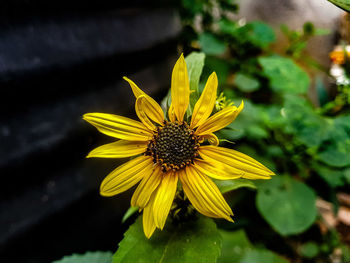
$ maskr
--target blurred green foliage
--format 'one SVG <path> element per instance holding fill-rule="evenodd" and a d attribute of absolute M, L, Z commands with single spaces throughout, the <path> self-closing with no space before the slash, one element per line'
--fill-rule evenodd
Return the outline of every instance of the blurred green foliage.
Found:
<path fill-rule="evenodd" d="M 307 55 L 306 49 L 308 40 L 316 36 L 328 34 L 327 30 L 318 29 L 310 22 L 305 23 L 301 30 L 292 30 L 282 24 L 280 31 L 287 41 L 282 53 L 276 54 L 271 46 L 276 41 L 275 30 L 265 23 L 256 21 L 246 22 L 242 19 L 235 19 L 239 6 L 233 1 L 216 0 L 218 1 L 183 0 L 180 12 L 184 28 L 182 37 L 184 53 L 201 52 L 205 54 L 205 64 L 198 87 L 203 87 L 207 78 L 215 70 L 219 80 L 219 95 L 222 91 L 226 102 L 233 101 L 237 106 L 243 98 L 245 105 L 244 110 L 234 122 L 216 134 L 227 147 L 232 147 L 252 156 L 277 173 L 277 177 L 269 181 L 254 182 L 257 192 L 255 209 L 269 225 L 271 230 L 256 230 L 267 239 L 271 238 L 271 231 L 277 233 L 283 244 L 275 244 L 274 248 L 289 257 L 294 258 L 298 255 L 302 258 L 325 262 L 327 257 L 337 248 L 341 248 L 345 259 L 347 251 L 339 238 L 334 239 L 327 235 L 320 238 L 321 233 L 315 225 L 317 221 L 316 196 L 338 205 L 335 195 L 338 191 L 350 191 L 350 85 L 334 81 L 337 86 L 337 95 L 333 97 L 329 95 L 319 78 L 312 79 L 308 73 L 310 70 L 328 73 L 329 69 L 325 69 Z M 242 235 L 242 230 L 221 232 L 224 238 L 223 254 L 218 262 L 249 262 L 264 262 L 257 259 L 264 256 L 256 252 L 248 256 L 245 251 L 249 244 L 243 248 L 235 243 L 235 235 Z M 254 193 L 254 187 L 250 190 L 236 190 L 240 193 L 231 197 L 246 199 Z M 308 95 L 311 85 L 315 85 L 318 99 L 312 101 Z M 233 248 L 237 253 L 228 250 L 224 240 L 231 240 Z M 299 246 L 292 245 L 298 240 L 297 234 L 303 236 L 303 244 Z M 230 254 L 231 261 L 224 259 L 226 253 Z M 254 228 L 254 223 L 245 226 Z M 318 234 L 309 234 L 315 230 Z M 236 220 L 240 221 L 239 215 Z"/>
<path fill-rule="evenodd" d="M 285 49 L 285 53 L 290 56 L 291 56 L 296 59 L 300 59 L 302 55 L 306 55 L 303 52 L 307 46 L 307 42 L 314 36 L 319 36 L 326 35 L 330 33 L 329 30 L 319 29 L 314 27 L 314 25 L 310 22 L 306 22 L 303 26 L 303 27 L 301 31 L 297 31 L 289 29 L 287 25 L 281 25 L 281 30 L 283 34 L 284 34 L 288 41 L 288 44 Z"/>
<path fill-rule="evenodd" d="M 223 239 L 222 252 L 217 262 L 220 263 L 230 263 L 234 262 L 245 263 L 259 262 L 280 263 L 286 263 L 289 262 L 274 253 L 268 250 L 254 247 L 251 243 L 243 230 L 239 230 L 232 232 L 221 230 L 220 233 Z"/>
<path fill-rule="evenodd" d="M 312 258 L 316 257 L 319 252 L 319 248 L 317 244 L 313 242 L 307 242 L 300 247 L 300 251 L 301 255 L 307 258 Z"/>
<path fill-rule="evenodd" d="M 141 217 L 126 231 L 117 251 L 113 256 L 112 262 L 172 262 L 239 263 L 329 262 L 331 256 L 338 255 L 334 262 L 350 262 L 350 248 L 343 242 L 340 231 L 324 223 L 316 207 L 318 197 L 333 203 L 334 211 L 339 207 L 336 197 L 337 191 L 350 191 L 350 61 L 345 54 L 344 75 L 343 81 L 335 80 L 337 91 L 336 97 L 329 96 L 320 78 L 311 79 L 308 73 L 310 69 L 328 72 L 305 53 L 308 42 L 312 37 L 327 34 L 327 30 L 316 29 L 311 22 L 306 22 L 301 30 L 292 30 L 283 24 L 280 29 L 287 41 L 282 53 L 276 54 L 271 46 L 276 40 L 275 30 L 267 24 L 257 21 L 247 22 L 243 19 L 234 20 L 238 7 L 234 0 L 182 0 L 179 9 L 183 25 L 183 31 L 181 39 L 189 74 L 191 94 L 187 116 L 189 117 L 209 75 L 215 70 L 219 81 L 219 93 L 215 110 L 219 110 L 233 103 L 237 105 L 244 99 L 244 110 L 233 123 L 217 133 L 222 145 L 234 148 L 253 157 L 278 174 L 270 180 L 252 181 L 242 179 L 221 181 L 213 180 L 233 208 L 235 224 L 217 220 L 217 225 L 210 218 L 199 215 L 197 219 L 169 224 L 161 231 L 156 230 L 150 241 L 144 236 Z M 111 252 L 89 252 L 84 255 L 74 255 L 66 257 L 56 263 L 101 262 L 111 262 Z M 308 93 L 313 83 L 318 100 L 311 101 Z M 139 208 L 131 207 L 122 220 L 127 221 Z M 347 10 L 349 1 L 329 0 Z M 161 103 L 166 106 L 170 105 L 170 94 Z M 328 227 L 327 231 L 321 231 L 319 224 Z"/>

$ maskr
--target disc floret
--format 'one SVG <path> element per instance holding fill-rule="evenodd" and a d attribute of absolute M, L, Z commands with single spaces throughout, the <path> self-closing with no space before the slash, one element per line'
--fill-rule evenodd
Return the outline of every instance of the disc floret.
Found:
<path fill-rule="evenodd" d="M 180 123 L 176 122 L 165 122 L 164 126 L 158 127 L 153 139 L 149 142 L 146 153 L 148 155 L 152 155 L 154 163 L 160 164 L 163 172 L 165 172 L 171 169 L 174 171 L 181 169 L 190 164 L 193 163 L 194 158 L 198 156 L 199 141 L 199 137 L 194 134 L 194 130 L 190 129 L 189 125 L 185 122 Z"/>

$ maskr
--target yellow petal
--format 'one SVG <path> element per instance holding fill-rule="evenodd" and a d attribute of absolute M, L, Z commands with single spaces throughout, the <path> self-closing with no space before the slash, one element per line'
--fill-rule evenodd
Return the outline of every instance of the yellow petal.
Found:
<path fill-rule="evenodd" d="M 243 173 L 242 171 L 237 171 L 239 172 L 234 173 L 224 165 L 219 163 L 216 163 L 216 165 L 211 164 L 211 163 L 201 159 L 195 159 L 194 161 L 194 165 L 197 169 L 197 170 L 210 177 L 215 179 L 222 180 L 237 179 L 242 177 Z"/>
<path fill-rule="evenodd" d="M 206 84 L 204 89 L 199 99 L 195 105 L 193 112 L 190 126 L 192 129 L 200 125 L 206 121 L 206 120 L 211 114 L 215 105 L 215 104 L 217 93 L 218 80 L 215 72 L 213 72 L 209 77 Z"/>
<path fill-rule="evenodd" d="M 111 114 L 99 113 L 88 113 L 83 115 L 83 119 L 85 120 L 97 128 L 100 132 L 113 137 L 125 140 L 136 141 L 147 141 L 151 139 L 153 135 L 151 131 L 145 127 L 142 123 L 128 118 L 116 115 Z"/>
<path fill-rule="evenodd" d="M 172 102 L 168 110 L 168 114 L 170 122 L 175 122 L 175 114 L 173 105 Z"/>
<path fill-rule="evenodd" d="M 219 144 L 219 140 L 217 136 L 215 134 L 211 133 L 210 134 L 206 134 L 202 136 L 200 136 L 204 139 L 208 140 L 208 141 L 211 145 L 218 146 Z"/>
<path fill-rule="evenodd" d="M 145 98 L 143 94 L 136 99 L 135 108 L 136 113 L 141 122 L 149 129 L 154 131 L 155 129 L 156 131 L 156 127 L 151 121 L 147 115 L 145 111 L 145 107 L 142 106 L 142 99 Z"/>
<path fill-rule="evenodd" d="M 206 205 L 205 201 L 201 198 L 201 196 L 196 194 L 194 190 L 191 188 L 193 187 L 188 181 L 185 169 L 183 169 L 179 171 L 179 177 L 182 184 L 182 187 L 186 195 L 196 210 L 203 214 L 203 215 L 214 218 L 218 218 L 221 216 L 218 216 L 209 209 L 206 209 Z"/>
<path fill-rule="evenodd" d="M 139 107 L 141 106 L 143 111 L 146 113 L 149 118 L 155 122 L 160 123 L 158 124 L 163 125 L 164 118 L 164 114 L 163 111 L 157 102 L 151 97 L 144 92 L 132 81 L 126 77 L 122 78 L 127 81 L 129 84 L 137 100 L 141 96 L 145 98 L 138 102 L 140 103 Z"/>
<path fill-rule="evenodd" d="M 231 208 L 228 205 L 217 187 L 208 177 L 204 175 L 192 166 L 187 166 L 185 169 L 185 173 L 180 173 L 180 178 L 186 195 L 189 199 L 192 204 L 199 212 L 203 214 L 211 217 L 224 218 L 229 221 L 233 221 L 229 215 L 233 215 Z"/>
<path fill-rule="evenodd" d="M 154 200 L 156 195 L 156 191 L 154 191 L 150 198 L 148 205 L 144 208 L 143 213 L 143 228 L 145 236 L 149 239 L 152 235 L 154 232 L 156 228 L 155 221 L 154 223 L 153 208 Z"/>
<path fill-rule="evenodd" d="M 148 128 L 150 124 L 153 130 L 155 127 L 151 121 L 149 120 L 151 120 L 161 125 L 163 125 L 164 119 L 164 115 L 163 111 L 157 102 L 152 99 L 149 96 L 141 95 L 136 99 L 135 109 L 138 116 L 141 121 L 142 121 Z"/>
<path fill-rule="evenodd" d="M 148 142 L 146 141 L 133 141 L 119 140 L 119 141 L 103 145 L 94 149 L 88 154 L 87 158 L 95 157 L 102 158 L 123 158 L 132 156 L 140 154 L 145 152 L 146 151 Z"/>
<path fill-rule="evenodd" d="M 143 177 L 147 176 L 153 172 L 153 161 L 151 157 L 147 156 L 139 156 L 118 167 L 107 176 L 102 182 L 100 188 L 100 194 L 104 196 L 111 196 L 116 195 L 127 190 L 133 186 L 140 181 Z"/>
<path fill-rule="evenodd" d="M 133 92 L 135 97 L 137 98 L 142 95 L 146 95 L 147 94 L 143 92 L 133 81 L 128 78 L 124 76 L 123 79 L 127 81 L 129 84 Z"/>
<path fill-rule="evenodd" d="M 154 202 L 153 208 L 154 222 L 158 228 L 163 229 L 172 204 L 174 199 L 177 188 L 178 175 L 171 171 L 164 175 L 161 184 L 159 185 L 157 193 Z"/>
<path fill-rule="evenodd" d="M 156 165 L 154 169 L 153 173 L 148 175 L 143 178 L 141 182 L 138 186 L 133 195 L 131 201 L 131 206 L 137 206 L 141 208 L 143 208 L 147 205 L 150 198 L 155 189 L 157 188 L 161 181 L 163 172 L 161 170 L 159 165 Z"/>
<path fill-rule="evenodd" d="M 227 107 L 220 111 L 216 113 L 205 121 L 205 122 L 198 127 L 196 131 L 196 135 L 203 135 L 212 133 L 225 127 L 235 120 L 235 119 L 242 110 L 244 106 L 243 101 L 242 102 L 238 108 L 235 106 L 231 106 Z"/>
<path fill-rule="evenodd" d="M 244 154 L 234 150 L 222 147 L 210 146 L 201 146 L 199 149 L 199 153 L 202 158 L 213 165 L 225 165 L 231 172 L 236 173 L 242 172 L 242 178 L 253 179 L 269 179 L 271 175 L 274 175 L 274 173 L 263 165 L 257 161 L 250 157 Z"/>
<path fill-rule="evenodd" d="M 186 63 L 183 54 L 181 54 L 173 69 L 172 75 L 171 88 L 171 96 L 172 102 L 174 109 L 175 114 L 178 120 L 178 121 L 182 122 L 185 113 L 188 107 L 190 94 L 189 83 L 188 73 Z"/>

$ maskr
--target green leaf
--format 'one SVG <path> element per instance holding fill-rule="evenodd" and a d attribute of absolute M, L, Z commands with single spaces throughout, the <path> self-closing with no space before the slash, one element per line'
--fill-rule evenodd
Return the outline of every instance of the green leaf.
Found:
<path fill-rule="evenodd" d="M 187 65 L 188 72 L 190 84 L 190 90 L 194 90 L 194 91 L 198 92 L 198 87 L 199 81 L 204 65 L 205 57 L 205 53 L 193 52 L 192 53 L 187 56 L 186 56 L 185 60 Z"/>
<path fill-rule="evenodd" d="M 195 262 L 204 263 L 208 263 L 215 262 L 221 251 L 221 237 L 212 219 L 200 216 L 196 221 L 187 222 L 177 226 L 173 225 L 168 221 L 166 228 L 162 231 L 156 231 L 149 241 L 144 235 L 142 225 L 142 219 L 140 216 L 135 223 L 124 233 L 124 239 L 120 242 L 119 247 L 113 258 L 113 263 L 133 263 L 137 262 L 148 263 L 158 263 L 156 262 L 171 263 L 186 262 L 191 263 Z"/>
<path fill-rule="evenodd" d="M 301 233 L 311 226 L 311 224 L 316 220 L 317 210 L 315 205 L 316 199 L 316 195 L 310 188 L 303 183 L 295 180 L 293 178 L 286 176 L 277 176 L 260 184 L 258 188 L 258 192 L 256 200 L 258 210 L 269 224 L 279 233 L 282 235 L 289 235 Z"/>
<path fill-rule="evenodd" d="M 330 2 L 344 10 L 348 12 L 350 12 L 350 1 L 348 0 L 327 0 Z"/>
<path fill-rule="evenodd" d="M 243 229 L 232 232 L 230 231 L 220 230 L 220 233 L 222 237 L 222 249 L 220 257 L 219 257 L 217 262 L 220 263 L 230 263 L 239 262 L 241 259 L 245 254 L 245 253 L 253 248 L 244 231 Z"/>
<path fill-rule="evenodd" d="M 324 141 L 319 153 L 317 154 L 316 158 L 329 165 L 335 167 L 344 167 L 350 165 L 350 115 L 344 115 L 346 116 L 341 116 L 334 119 L 326 119 L 328 123 L 328 129 L 322 128 L 327 131 L 327 137 Z"/>
<path fill-rule="evenodd" d="M 227 19 L 221 19 L 218 24 L 220 29 L 223 34 L 227 34 L 224 36 L 229 39 L 228 44 L 233 47 L 240 49 L 238 52 L 243 52 L 242 54 L 248 50 L 252 47 L 260 49 L 264 49 L 268 47 L 276 39 L 274 31 L 270 26 L 264 23 L 256 21 L 248 23 L 243 26 L 239 26 L 234 22 Z"/>
<path fill-rule="evenodd" d="M 170 107 L 171 103 L 171 91 L 169 88 L 167 95 L 162 99 L 161 104 L 160 104 L 164 112 L 166 112 L 169 107 Z"/>
<path fill-rule="evenodd" d="M 309 147 L 318 147 L 326 137 L 327 135 L 329 125 L 326 120 L 322 118 L 316 114 L 307 100 L 293 95 L 289 95 L 284 97 L 285 102 L 284 107 L 282 111 L 284 116 L 287 123 L 286 129 L 288 133 L 292 133 L 296 135 L 296 139 Z"/>
<path fill-rule="evenodd" d="M 335 142 L 332 144 L 327 146 L 321 153 L 317 154 L 316 158 L 320 160 L 326 164 L 335 167 L 342 167 L 350 165 L 350 154 L 349 143 L 347 142 L 337 141 L 339 142 Z"/>
<path fill-rule="evenodd" d="M 319 248 L 317 244 L 314 242 L 308 242 L 304 244 L 300 247 L 300 254 L 306 258 L 313 258 L 317 256 L 319 252 Z"/>
<path fill-rule="evenodd" d="M 268 25 L 262 22 L 255 21 L 247 24 L 246 27 L 249 27 L 251 30 L 249 36 L 249 40 L 256 45 L 261 47 L 264 48 L 268 47 L 268 45 L 275 41 L 275 34 L 272 28 Z"/>
<path fill-rule="evenodd" d="M 198 87 L 200 78 L 204 65 L 205 57 L 205 53 L 193 52 L 185 58 L 187 66 L 189 77 L 191 94 L 190 92 L 190 104 L 188 108 L 188 116 L 191 116 L 194 107 L 199 98 L 199 91 Z"/>
<path fill-rule="evenodd" d="M 239 262 L 240 263 L 258 263 L 262 262 L 275 263 L 288 263 L 288 261 L 284 259 L 272 252 L 267 250 L 257 249 L 253 249 L 255 250 L 247 251 L 244 256 Z"/>
<path fill-rule="evenodd" d="M 137 207 L 130 206 L 129 208 L 124 215 L 122 219 L 122 223 L 123 223 L 135 213 L 137 212 L 139 208 Z"/>
<path fill-rule="evenodd" d="M 334 187 L 339 187 L 344 185 L 343 176 L 343 172 L 344 171 L 331 169 L 325 166 L 315 164 L 312 168 L 316 170 L 318 175 L 330 186 L 336 188 Z"/>
<path fill-rule="evenodd" d="M 264 74 L 270 79 L 270 84 L 272 89 L 277 92 L 302 93 L 306 93 L 310 84 L 310 80 L 306 72 L 303 70 L 290 59 L 278 56 L 271 56 L 269 57 L 260 57 L 258 60 L 263 69 Z"/>
<path fill-rule="evenodd" d="M 220 29 L 222 33 L 227 34 L 234 36 L 236 35 L 237 31 L 237 24 L 233 21 L 226 19 L 221 19 L 218 24 Z"/>
<path fill-rule="evenodd" d="M 218 187 L 222 194 L 242 187 L 248 187 L 246 188 L 256 189 L 256 187 L 254 183 L 250 180 L 244 179 L 240 179 L 224 180 L 220 180 L 212 179 Z"/>
<path fill-rule="evenodd" d="M 66 256 L 60 260 L 54 261 L 52 263 L 101 263 L 110 263 L 112 258 L 112 253 L 110 252 L 104 252 L 98 251 L 96 252 L 88 252 L 84 254 L 80 255 L 79 254 L 75 254 L 68 256 Z"/>
<path fill-rule="evenodd" d="M 241 91 L 246 92 L 252 92 L 258 89 L 259 89 L 259 82 L 254 78 L 244 74 L 238 73 L 235 77 L 234 83 Z"/>
<path fill-rule="evenodd" d="M 199 41 L 201 48 L 203 52 L 209 55 L 219 55 L 223 54 L 226 50 L 226 46 L 224 42 L 219 39 L 214 35 L 210 33 L 206 32 L 208 33 L 202 33 L 199 37 Z"/>
<path fill-rule="evenodd" d="M 269 263 L 287 263 L 287 261 L 280 257 L 276 254 L 270 251 L 264 249 L 260 249 L 254 248 L 246 236 L 245 232 L 243 230 L 233 231 L 235 232 L 223 231 L 221 229 L 220 233 L 223 239 L 222 253 L 218 259 L 217 263 L 260 263 L 264 262 Z"/>

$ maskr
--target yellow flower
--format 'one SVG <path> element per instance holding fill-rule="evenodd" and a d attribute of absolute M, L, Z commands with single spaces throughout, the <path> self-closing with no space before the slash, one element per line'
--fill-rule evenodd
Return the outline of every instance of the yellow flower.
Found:
<path fill-rule="evenodd" d="M 125 117 L 102 113 L 87 113 L 82 117 L 104 134 L 121 140 L 100 146 L 89 153 L 88 157 L 113 158 L 122 158 L 134 156 L 138 156 L 118 167 L 103 180 L 100 189 L 101 196 L 113 196 L 125 191 L 139 183 L 131 199 L 131 205 L 139 207 L 143 212 L 143 226 L 146 237 L 150 238 L 156 228 L 163 229 L 174 199 L 178 184 L 178 179 L 185 194 L 195 209 L 206 216 L 214 218 L 222 218 L 231 221 L 232 212 L 216 185 L 209 177 L 221 180 L 242 178 L 255 179 L 269 179 L 274 173 L 252 158 L 240 152 L 218 146 L 220 140 L 213 134 L 231 123 L 243 109 L 243 101 L 239 107 L 229 106 L 210 116 L 215 105 L 218 82 L 215 72 L 211 74 L 201 95 L 194 108 L 190 123 L 184 118 L 189 102 L 190 91 L 187 67 L 182 54 L 175 65 L 172 73 L 171 88 L 171 94 L 172 102 L 166 119 L 163 110 L 156 101 L 139 89 L 135 83 L 125 77 L 123 78 L 129 83 L 136 98 L 135 109 L 140 121 L 136 121 Z M 211 145 L 201 145 L 207 140 Z"/>
<path fill-rule="evenodd" d="M 345 55 L 343 50 L 335 50 L 331 52 L 330 51 L 329 55 L 333 63 L 340 65 L 344 64 L 345 62 Z M 350 54 L 350 52 L 347 52 L 347 56 L 349 56 Z"/>
<path fill-rule="evenodd" d="M 334 64 L 342 65 L 346 62 L 346 58 L 348 59 L 350 55 L 350 46 L 347 46 L 343 47 L 338 45 L 338 46 L 335 47 L 333 51 L 329 53 L 329 56 L 331 60 Z"/>

